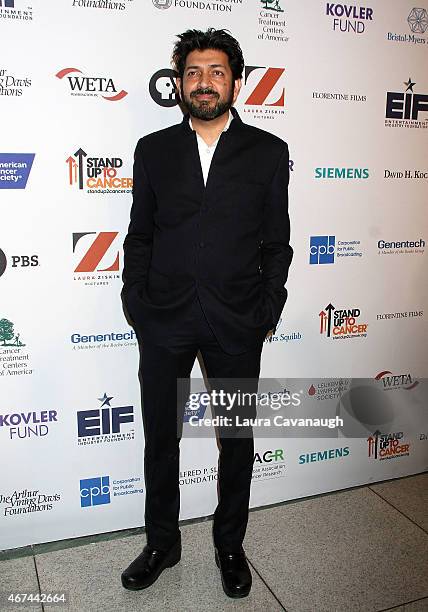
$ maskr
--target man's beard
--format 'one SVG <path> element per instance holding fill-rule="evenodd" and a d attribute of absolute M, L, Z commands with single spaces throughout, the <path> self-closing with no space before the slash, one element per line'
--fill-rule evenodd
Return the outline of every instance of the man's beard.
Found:
<path fill-rule="evenodd" d="M 200 88 L 194 91 L 190 94 L 190 98 L 185 97 L 182 87 L 181 90 L 181 98 L 190 114 L 193 117 L 201 120 L 208 121 L 215 119 L 231 109 L 233 102 L 234 84 L 233 82 L 227 99 L 223 101 L 219 101 L 219 94 L 211 88 Z M 191 99 L 198 95 L 205 95 L 213 94 L 217 96 L 217 102 L 213 107 L 211 101 L 203 101 L 196 103 Z"/>

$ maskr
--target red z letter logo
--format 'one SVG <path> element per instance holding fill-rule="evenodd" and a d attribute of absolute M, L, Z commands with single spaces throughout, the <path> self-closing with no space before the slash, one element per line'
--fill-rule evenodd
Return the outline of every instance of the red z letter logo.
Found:
<path fill-rule="evenodd" d="M 81 260 L 74 272 L 94 272 L 117 236 L 119 232 L 100 232 L 96 237 L 94 241 Z M 114 262 L 108 267 L 98 271 L 119 271 L 119 252 L 117 252 Z M 82 233 L 73 233 L 73 253 L 78 241 L 84 236 L 91 234 L 96 234 L 96 232 L 86 232 Z"/>

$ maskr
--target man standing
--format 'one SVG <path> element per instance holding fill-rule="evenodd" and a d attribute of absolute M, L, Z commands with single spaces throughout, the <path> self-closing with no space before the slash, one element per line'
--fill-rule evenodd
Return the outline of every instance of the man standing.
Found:
<path fill-rule="evenodd" d="M 243 123 L 233 106 L 240 91 L 244 62 L 239 43 L 225 31 L 211 28 L 204 32 L 191 29 L 178 36 L 173 55 L 181 101 L 188 111 L 182 123 L 140 138 L 135 151 L 133 201 L 129 231 L 124 243 L 125 254 L 123 300 L 136 329 L 140 343 L 145 441 L 146 524 L 147 546 L 122 574 L 122 585 L 131 590 L 150 586 L 165 568 L 173 566 L 181 559 L 181 541 L 179 527 L 179 436 L 177 432 L 177 378 L 188 378 L 199 349 L 209 378 L 258 380 L 263 341 L 276 327 L 287 296 L 285 285 L 293 252 L 289 244 L 288 196 L 289 160 L 287 144 L 271 134 Z M 245 597 L 251 590 L 251 575 L 242 545 L 246 530 L 254 451 L 253 435 L 220 436 L 219 483 L 219 502 L 214 515 L 213 534 L 216 561 L 219 566 L 224 590 L 231 597 Z"/>

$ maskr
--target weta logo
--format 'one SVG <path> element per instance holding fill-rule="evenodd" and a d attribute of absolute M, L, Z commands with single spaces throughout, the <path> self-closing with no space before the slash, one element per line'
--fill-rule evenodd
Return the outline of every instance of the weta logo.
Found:
<path fill-rule="evenodd" d="M 70 89 L 71 95 L 76 96 L 86 96 L 95 97 L 99 96 L 108 101 L 119 101 L 129 94 L 124 89 L 118 91 L 112 79 L 103 77 L 85 77 L 80 69 L 70 67 L 60 70 L 55 76 L 61 80 L 65 78 L 68 82 Z"/>
<path fill-rule="evenodd" d="M 413 389 L 420 383 L 412 377 L 410 373 L 398 374 L 394 374 L 390 371 L 382 371 L 375 376 L 375 380 L 381 382 L 383 390 L 390 390 L 403 389 L 409 391 Z"/>
<path fill-rule="evenodd" d="M 245 66 L 244 82 L 247 86 L 249 80 L 253 85 L 253 89 L 245 101 L 245 105 L 261 106 L 262 105 L 269 106 L 284 107 L 285 92 L 284 87 L 277 87 L 281 78 L 285 71 L 285 68 L 280 68 L 253 66 Z M 256 70 L 265 70 L 263 75 L 254 86 L 256 74 L 249 78 Z"/>
<path fill-rule="evenodd" d="M 73 233 L 73 253 L 82 252 L 83 248 L 83 257 L 80 258 L 79 262 L 74 271 L 76 273 L 113 272 L 119 271 L 119 252 L 113 253 L 112 245 L 118 235 L 118 232 L 84 232 L 82 233 Z M 91 241 L 90 236 L 95 236 L 95 239 Z M 79 278 L 75 280 L 89 280 Z"/>

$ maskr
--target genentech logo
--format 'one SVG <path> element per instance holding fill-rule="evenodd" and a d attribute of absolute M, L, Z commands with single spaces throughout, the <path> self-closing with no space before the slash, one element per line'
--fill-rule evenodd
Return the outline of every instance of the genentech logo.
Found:
<path fill-rule="evenodd" d="M 88 286 L 107 286 L 112 279 L 119 279 L 119 252 L 117 242 L 118 232 L 82 232 L 80 233 L 73 233 L 73 252 L 77 260 L 77 264 L 74 270 L 74 280 L 79 281 Z"/>
<path fill-rule="evenodd" d="M 330 303 L 319 313 L 320 321 L 320 334 L 326 335 L 326 337 L 334 339 L 347 339 L 357 337 L 366 337 L 368 324 L 360 322 L 361 313 L 359 308 L 337 309 Z"/>
<path fill-rule="evenodd" d="M 428 94 L 424 94 L 414 93 L 413 87 L 417 84 L 409 77 L 408 81 L 404 82 L 405 92 L 387 92 L 386 102 L 385 123 L 385 127 L 412 128 L 428 128 L 428 117 L 420 113 L 428 113 Z"/>
<path fill-rule="evenodd" d="M 253 117 L 272 118 L 276 115 L 281 114 L 285 114 L 284 108 L 285 104 L 285 90 L 284 86 L 285 68 L 281 68 L 257 66 L 245 66 L 244 77 L 244 90 L 242 95 L 245 99 L 243 113 L 252 113 Z"/>
<path fill-rule="evenodd" d="M 123 166 L 123 162 L 122 158 L 113 156 L 109 157 L 89 157 L 87 153 L 80 147 L 74 154 L 66 159 L 66 163 L 68 167 L 68 182 L 70 186 L 78 187 L 81 190 L 86 190 L 87 193 L 106 193 L 110 194 L 127 193 L 131 193 L 132 189 L 133 181 L 131 177 L 121 177 L 117 175 Z"/>
<path fill-rule="evenodd" d="M 118 90 L 112 78 L 106 77 L 99 77 L 85 76 L 79 68 L 68 67 L 61 70 L 55 75 L 60 80 L 65 79 L 68 85 L 71 95 L 76 96 L 99 97 L 111 102 L 119 101 L 129 94 L 124 89 Z"/>

